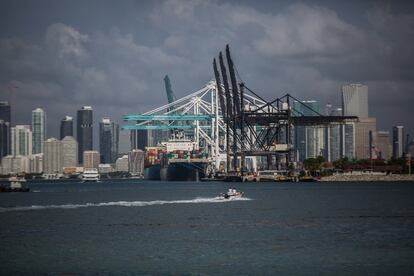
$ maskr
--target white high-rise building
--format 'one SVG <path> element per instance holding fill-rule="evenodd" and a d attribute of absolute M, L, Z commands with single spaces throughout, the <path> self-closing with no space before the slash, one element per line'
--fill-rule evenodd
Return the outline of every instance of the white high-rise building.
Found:
<path fill-rule="evenodd" d="M 115 165 L 115 171 L 122 172 L 128 172 L 129 168 L 129 159 L 128 155 L 123 155 L 123 156 L 117 159 Z"/>
<path fill-rule="evenodd" d="M 342 86 L 342 100 L 343 116 L 357 116 L 363 118 L 368 117 L 368 86 L 361 84 L 350 84 Z"/>
<path fill-rule="evenodd" d="M 74 137 L 70 136 L 66 136 L 61 140 L 62 142 L 62 158 L 63 158 L 62 162 L 62 166 L 65 167 L 75 167 L 77 166 L 78 158 L 78 144 Z"/>
<path fill-rule="evenodd" d="M 45 139 L 46 131 L 46 114 L 44 110 L 40 108 L 36 108 L 36 109 L 32 111 L 32 127 L 33 137 L 32 150 L 33 154 L 42 153 L 43 151 L 43 143 Z"/>
<path fill-rule="evenodd" d="M 17 126 L 11 128 L 11 155 L 15 156 L 20 155 L 24 156 L 31 155 L 32 153 L 32 133 L 29 125 L 15 125 Z"/>
<path fill-rule="evenodd" d="M 48 174 L 61 173 L 63 172 L 62 159 L 62 142 L 59 140 L 55 138 L 50 138 L 45 141 L 44 142 L 44 159 L 43 163 L 44 169 L 44 173 Z"/>
<path fill-rule="evenodd" d="M 144 173 L 144 151 L 138 149 L 134 149 L 128 153 L 129 161 L 129 172 L 134 175 L 143 175 Z"/>

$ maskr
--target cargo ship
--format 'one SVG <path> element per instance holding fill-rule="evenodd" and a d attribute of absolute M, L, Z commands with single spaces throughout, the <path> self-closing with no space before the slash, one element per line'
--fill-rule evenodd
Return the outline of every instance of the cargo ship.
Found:
<path fill-rule="evenodd" d="M 145 150 L 144 171 L 144 179 L 149 180 L 160 180 L 161 159 L 163 155 L 164 148 L 162 147 L 146 147 Z"/>
<path fill-rule="evenodd" d="M 205 177 L 205 170 L 209 162 L 207 154 L 203 153 L 196 149 L 196 144 L 190 140 L 176 139 L 177 140 L 172 139 L 167 142 L 163 142 L 160 147 L 146 147 L 146 156 L 145 179 L 151 180 L 174 181 L 199 181 L 200 179 Z"/>

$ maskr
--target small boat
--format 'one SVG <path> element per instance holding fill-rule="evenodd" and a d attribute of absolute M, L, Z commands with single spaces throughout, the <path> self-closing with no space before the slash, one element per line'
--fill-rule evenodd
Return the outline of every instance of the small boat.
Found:
<path fill-rule="evenodd" d="M 98 182 L 99 180 L 99 174 L 97 169 L 93 168 L 88 168 L 86 169 L 85 169 L 82 175 L 82 182 Z"/>
<path fill-rule="evenodd" d="M 242 197 L 244 193 L 236 190 L 235 188 L 229 188 L 229 190 L 225 193 L 221 193 L 220 195 L 220 199 L 231 199 L 240 198 Z"/>
<path fill-rule="evenodd" d="M 16 176 L 13 176 L 8 179 L 8 183 L 9 185 L 5 187 L 3 186 L 0 187 L 0 192 L 27 192 L 31 190 L 26 186 L 26 180 L 25 178 Z"/>

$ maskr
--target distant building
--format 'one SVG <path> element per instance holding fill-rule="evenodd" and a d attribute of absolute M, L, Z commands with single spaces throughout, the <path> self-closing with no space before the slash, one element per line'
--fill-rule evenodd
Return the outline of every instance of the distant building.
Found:
<path fill-rule="evenodd" d="M 0 119 L 0 161 L 1 159 L 1 158 L 8 155 L 10 150 L 10 126 L 9 122 L 5 122 L 4 120 Z"/>
<path fill-rule="evenodd" d="M 74 137 L 73 132 L 73 118 L 69 116 L 64 116 L 66 117 L 62 119 L 60 125 L 60 138 L 61 140 L 67 136 L 70 136 Z"/>
<path fill-rule="evenodd" d="M 44 153 L 38 153 L 40 154 L 35 154 L 29 157 L 29 172 L 32 173 L 42 173 L 43 171 L 43 165 Z"/>
<path fill-rule="evenodd" d="M 32 152 L 33 154 L 42 153 L 43 151 L 43 143 L 45 139 L 46 135 L 46 114 L 44 110 L 40 108 L 36 108 L 36 109 L 32 111 L 32 129 L 33 137 L 32 148 Z"/>
<path fill-rule="evenodd" d="M 78 159 L 79 164 L 83 164 L 83 151 L 93 150 L 93 110 L 91 106 L 84 106 L 79 110 L 77 112 L 77 130 L 78 152 Z"/>
<path fill-rule="evenodd" d="M 9 155 L 2 158 L 1 173 L 5 175 L 11 174 L 28 173 L 30 172 L 29 163 L 29 157 L 27 156 L 18 155 L 18 156 Z"/>
<path fill-rule="evenodd" d="M 94 168 L 98 169 L 100 162 L 100 155 L 98 151 L 84 151 L 83 154 L 83 158 L 84 162 L 83 164 L 84 168 Z"/>
<path fill-rule="evenodd" d="M 130 136 L 131 150 L 137 149 L 144 150 L 146 149 L 144 148 L 150 145 L 148 143 L 150 139 L 149 137 L 149 133 L 148 130 L 131 130 L 130 132 Z"/>
<path fill-rule="evenodd" d="M 357 116 L 363 118 L 367 118 L 369 113 L 368 110 L 368 86 L 361 84 L 350 84 L 342 86 L 342 108 L 345 116 Z"/>
<path fill-rule="evenodd" d="M 109 173 L 113 172 L 113 168 L 111 164 L 99 164 L 98 167 L 98 171 L 100 174 Z"/>
<path fill-rule="evenodd" d="M 297 126 L 295 129 L 295 137 L 296 159 L 299 161 L 303 161 L 308 158 L 315 158 L 318 156 L 323 156 L 325 149 L 325 140 L 324 138 L 325 132 L 324 128 L 311 126 L 307 127 L 303 126 Z M 320 111 L 319 103 L 313 99 L 308 101 L 302 101 L 303 105 L 300 102 L 294 101 L 293 106 L 293 111 L 294 115 L 301 116 L 317 116 Z"/>
<path fill-rule="evenodd" d="M 62 156 L 63 158 L 62 147 L 62 142 L 59 140 L 55 138 L 50 138 L 45 141 L 44 142 L 44 161 L 43 159 L 44 172 L 45 174 L 49 174 L 62 173 L 63 171 Z"/>
<path fill-rule="evenodd" d="M 324 159 L 330 162 L 337 160 L 341 158 L 341 125 L 334 124 L 325 128 L 325 152 Z M 333 116 L 341 116 L 342 114 L 342 108 L 330 108 L 326 110 L 330 112 L 326 115 Z"/>
<path fill-rule="evenodd" d="M 393 158 L 398 159 L 396 158 L 400 158 L 404 156 L 404 126 L 397 126 L 393 127 Z"/>
<path fill-rule="evenodd" d="M 99 125 L 99 133 L 100 133 L 99 137 L 100 145 L 101 163 L 107 163 L 105 164 L 114 163 L 116 160 L 118 155 L 119 141 L 119 125 L 113 122 L 111 122 L 109 118 L 103 118 Z"/>
<path fill-rule="evenodd" d="M 390 142 L 390 135 L 389 131 L 378 131 L 374 133 L 373 144 L 374 149 L 372 150 L 374 151 L 373 158 L 382 159 L 387 160 L 391 158 L 392 154 L 392 146 Z"/>
<path fill-rule="evenodd" d="M 16 127 L 12 127 L 11 130 L 11 155 L 15 156 L 20 155 L 26 156 L 32 154 L 32 133 L 29 125 L 16 125 Z"/>
<path fill-rule="evenodd" d="M 128 153 L 129 161 L 129 168 L 128 170 L 131 174 L 136 175 L 143 175 L 144 173 L 144 151 L 137 149 L 135 150 L 133 150 Z"/>
<path fill-rule="evenodd" d="M 115 171 L 122 172 L 128 172 L 129 170 L 128 165 L 129 167 L 128 155 L 123 155 L 123 156 L 117 159 L 115 165 Z"/>
<path fill-rule="evenodd" d="M 61 140 L 62 144 L 62 166 L 65 167 L 75 167 L 77 166 L 78 158 L 78 144 L 74 137 L 70 136 L 66 136 Z"/>
<path fill-rule="evenodd" d="M 351 159 L 355 158 L 355 124 L 353 123 L 346 123 L 341 126 L 340 130 L 341 140 L 341 158 L 347 157 L 345 158 Z"/>
<path fill-rule="evenodd" d="M 6 101 L 0 101 L 0 159 L 5 156 L 11 153 L 11 108 L 8 102 Z"/>
<path fill-rule="evenodd" d="M 376 118 L 361 118 L 363 117 L 359 118 L 359 122 L 354 123 L 355 127 L 355 158 L 358 159 L 369 159 L 371 155 L 370 140 L 370 136 L 369 132 L 372 131 L 372 132 L 376 132 Z"/>

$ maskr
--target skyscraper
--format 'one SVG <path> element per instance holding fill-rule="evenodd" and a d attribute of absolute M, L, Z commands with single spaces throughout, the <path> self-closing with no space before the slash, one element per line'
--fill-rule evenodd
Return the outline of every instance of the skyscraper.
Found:
<path fill-rule="evenodd" d="M 66 117 L 62 119 L 60 125 L 60 139 L 62 140 L 64 137 L 69 136 L 74 136 L 73 133 L 73 118 L 69 116 L 64 116 Z"/>
<path fill-rule="evenodd" d="M 365 118 L 368 117 L 368 86 L 360 84 L 350 84 L 342 86 L 342 105 L 344 116 L 356 116 Z"/>
<path fill-rule="evenodd" d="M 9 154 L 10 144 L 10 126 L 9 122 L 5 122 L 4 120 L 0 119 L 0 164 L 1 162 L 1 158 L 8 155 Z"/>
<path fill-rule="evenodd" d="M 56 139 L 57 138 L 50 138 L 45 141 L 44 142 L 44 156 L 43 165 L 44 173 L 49 174 L 61 173 L 63 171 L 62 158 L 62 143 L 61 141 Z"/>
<path fill-rule="evenodd" d="M 0 101 L 0 120 L 2 120 L 11 124 L 11 108 L 8 102 L 6 101 Z"/>
<path fill-rule="evenodd" d="M 398 159 L 396 158 L 400 158 L 404 156 L 404 126 L 397 126 L 393 127 L 393 158 Z"/>
<path fill-rule="evenodd" d="M 79 164 L 83 164 L 83 152 L 87 150 L 93 150 L 93 110 L 91 106 L 84 106 L 79 110 L 77 112 L 77 130 L 78 152 Z"/>
<path fill-rule="evenodd" d="M 130 133 L 131 150 L 137 149 L 144 150 L 145 150 L 145 147 L 149 146 L 149 140 L 150 131 L 146 130 L 131 130 Z"/>
<path fill-rule="evenodd" d="M 374 147 L 373 158 L 382 159 L 387 160 L 391 158 L 392 152 L 392 147 L 390 143 L 390 135 L 389 131 L 377 131 L 374 135 L 374 139 L 373 144 Z"/>
<path fill-rule="evenodd" d="M 77 166 L 78 158 L 78 144 L 76 140 L 71 136 L 66 136 L 61 140 L 62 146 L 62 166 L 65 167 L 75 167 Z"/>
<path fill-rule="evenodd" d="M 111 122 L 109 118 L 103 118 L 99 125 L 99 129 L 100 137 L 99 135 L 100 147 L 101 163 L 114 163 L 117 159 L 119 143 L 119 127 L 117 123 Z"/>
<path fill-rule="evenodd" d="M 0 101 L 0 159 L 5 156 L 11 153 L 11 109 L 9 103 L 6 101 Z"/>
<path fill-rule="evenodd" d="M 20 155 L 24 156 L 31 155 L 32 153 L 32 133 L 29 125 L 16 125 L 16 127 L 12 127 L 11 130 L 11 154 L 14 156 Z"/>
<path fill-rule="evenodd" d="M 324 155 L 325 144 L 324 135 L 324 129 L 320 127 L 315 127 L 311 126 L 307 127 L 301 126 L 297 126 L 295 129 L 295 136 L 296 156 L 298 161 L 302 161 L 308 158 L 314 158 L 321 155 Z M 303 101 L 302 100 L 302 104 L 296 101 L 293 104 L 293 114 L 299 116 L 317 116 L 317 114 L 320 110 L 318 101 L 313 100 Z M 302 105 L 305 104 L 306 106 Z"/>
<path fill-rule="evenodd" d="M 32 129 L 33 137 L 32 148 L 33 146 L 32 152 L 33 154 L 42 153 L 43 151 L 43 143 L 45 139 L 46 131 L 46 115 L 44 110 L 40 108 L 36 108 L 36 109 L 32 111 Z"/>
<path fill-rule="evenodd" d="M 370 132 L 376 132 L 376 118 L 372 118 L 368 117 L 369 118 L 359 118 L 359 122 L 355 123 L 354 133 L 355 137 L 355 159 L 369 159 L 371 155 L 370 138 Z"/>
<path fill-rule="evenodd" d="M 365 159 L 370 158 L 371 154 L 370 143 L 370 132 L 376 132 L 376 118 L 369 117 L 368 106 L 368 86 L 360 84 L 350 84 L 342 86 L 342 94 L 343 116 L 358 116 L 360 121 L 345 125 L 342 138 L 344 142 L 343 154 L 348 157 L 350 157 L 352 151 L 353 153 L 353 157 L 360 159 Z"/>

